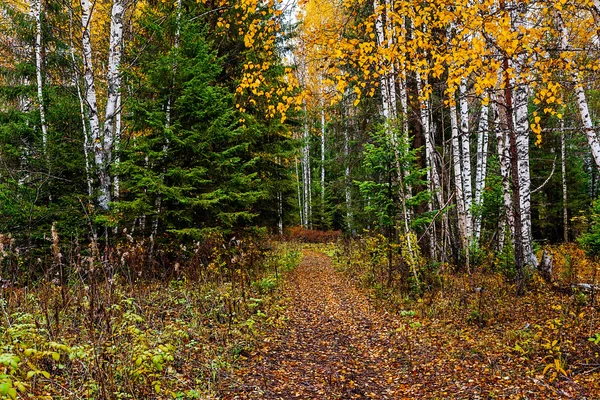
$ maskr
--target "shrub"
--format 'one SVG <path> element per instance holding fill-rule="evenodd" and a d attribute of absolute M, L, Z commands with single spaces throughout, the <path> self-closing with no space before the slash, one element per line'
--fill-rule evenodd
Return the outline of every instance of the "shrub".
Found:
<path fill-rule="evenodd" d="M 306 228 L 299 226 L 295 226 L 286 229 L 285 234 L 285 239 L 291 241 L 297 241 L 305 243 L 329 243 L 336 242 L 341 235 L 341 231 L 338 230 L 334 231 L 326 231 L 306 229 Z"/>
<path fill-rule="evenodd" d="M 590 218 L 590 223 L 588 232 L 583 234 L 578 240 L 580 244 L 585 250 L 587 255 L 595 257 L 600 255 L 600 199 L 593 202 L 592 211 Z"/>

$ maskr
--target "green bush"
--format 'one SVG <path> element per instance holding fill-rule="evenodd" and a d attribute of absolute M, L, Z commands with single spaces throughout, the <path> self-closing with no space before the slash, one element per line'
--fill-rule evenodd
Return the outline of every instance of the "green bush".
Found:
<path fill-rule="evenodd" d="M 592 213 L 589 221 L 590 223 L 588 232 L 583 234 L 578 240 L 580 245 L 582 246 L 588 256 L 597 257 L 600 253 L 600 199 L 593 202 L 592 209 Z"/>

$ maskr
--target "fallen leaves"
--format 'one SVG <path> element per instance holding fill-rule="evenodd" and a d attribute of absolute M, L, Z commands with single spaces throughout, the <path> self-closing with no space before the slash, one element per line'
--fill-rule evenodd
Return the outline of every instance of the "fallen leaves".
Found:
<path fill-rule="evenodd" d="M 224 399 L 416 399 L 439 398 L 450 399 L 597 398 L 600 393 L 588 383 L 584 386 L 573 380 L 557 380 L 551 383 L 543 376 L 530 376 L 531 367 L 523 364 L 537 362 L 513 356 L 512 351 L 502 344 L 501 331 L 485 331 L 453 324 L 446 319 L 424 318 L 411 311 L 397 313 L 381 309 L 365 291 L 358 289 L 351 280 L 334 270 L 328 257 L 320 253 L 305 250 L 305 257 L 300 266 L 289 275 L 284 287 L 287 297 L 286 316 L 289 320 L 286 326 L 269 332 L 272 337 L 270 341 L 263 340 L 261 348 L 238 370 L 235 382 L 228 388 L 222 390 Z"/>

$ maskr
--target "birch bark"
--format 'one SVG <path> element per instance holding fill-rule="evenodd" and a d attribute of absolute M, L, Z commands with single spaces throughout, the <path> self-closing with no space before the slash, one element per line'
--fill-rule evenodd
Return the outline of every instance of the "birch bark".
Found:
<path fill-rule="evenodd" d="M 472 208 L 472 203 L 473 199 L 471 169 L 469 130 L 469 108 L 467 98 L 467 82 L 466 78 L 462 78 L 459 88 L 460 122 L 460 135 L 462 172 L 462 176 L 465 219 L 465 226 L 467 238 L 470 243 L 472 236 L 473 227 Z"/>
<path fill-rule="evenodd" d="M 43 95 L 43 81 L 42 74 L 43 70 L 42 47 L 43 47 L 42 40 L 42 0 L 32 0 L 31 5 L 32 12 L 35 20 L 36 30 L 36 36 L 34 49 L 35 53 L 36 67 L 37 95 L 38 99 L 38 105 L 40 116 L 40 122 L 42 133 L 42 139 L 44 151 L 47 152 L 47 125 L 45 113 L 45 105 Z"/>
<path fill-rule="evenodd" d="M 302 158 L 303 175 L 304 205 L 304 214 L 305 224 L 307 228 L 310 228 L 312 224 L 311 211 L 311 174 L 310 151 L 310 135 L 308 121 L 306 101 L 304 103 L 304 110 L 305 114 L 304 118 L 303 141 L 304 139 L 303 148 L 303 160 Z"/>
<path fill-rule="evenodd" d="M 600 142 L 597 134 L 594 128 L 584 88 L 580 81 L 576 69 L 571 65 L 573 60 L 567 59 L 568 69 L 574 84 L 577 105 L 586 135 L 592 154 L 598 168 L 600 168 Z M 568 48 L 568 33 L 564 24 L 561 12 L 557 11 L 555 19 L 561 38 L 560 47 L 563 54 Z M 596 12 L 600 11 L 600 0 L 594 0 L 594 4 Z"/>
<path fill-rule="evenodd" d="M 512 236 L 514 231 L 514 222 L 512 209 L 511 190 L 510 186 L 511 182 L 510 176 L 509 137 L 508 132 L 510 125 L 506 109 L 507 105 L 503 102 L 499 105 L 499 99 L 495 92 L 492 95 L 492 107 L 494 115 L 494 126 L 497 143 L 497 150 L 500 167 L 500 173 L 502 181 L 503 198 L 504 206 L 504 214 L 501 220 L 499 230 L 500 234 L 499 247 L 501 251 L 504 245 L 505 231 L 507 226 Z M 502 106 L 502 113 L 500 108 Z"/>
<path fill-rule="evenodd" d="M 568 228 L 567 191 L 566 168 L 566 145 L 564 125 L 564 120 L 561 120 L 561 173 L 563 201 L 563 239 L 566 244 L 569 241 Z"/>
<path fill-rule="evenodd" d="M 514 69 L 516 77 L 512 84 L 513 88 L 513 105 L 514 121 L 513 123 L 516 140 L 516 146 L 517 164 L 518 172 L 520 216 L 522 233 L 522 242 L 524 262 L 534 268 L 537 268 L 538 262 L 533 250 L 532 224 L 531 217 L 531 188 L 529 142 L 530 135 L 528 115 L 528 107 L 529 87 L 522 72 L 522 67 L 526 62 L 526 55 L 522 53 L 517 56 L 516 62 L 511 63 Z M 524 15 L 514 10 L 512 18 L 517 29 L 524 27 L 527 23 L 527 16 L 528 10 Z M 513 188 L 513 196 L 517 193 Z M 516 181 L 514 176 L 512 181 Z"/>
<path fill-rule="evenodd" d="M 514 90 L 514 107 L 515 129 L 517 151 L 519 182 L 519 187 L 520 207 L 523 241 L 523 250 L 526 264 L 527 263 L 536 268 L 538 263 L 532 247 L 531 202 L 531 184 L 530 171 L 529 148 L 529 129 L 527 103 L 528 101 L 528 92 L 527 87 L 523 84 L 519 84 Z"/>
<path fill-rule="evenodd" d="M 321 113 L 321 203 L 324 213 L 325 201 L 325 132 L 326 134 L 325 123 L 326 122 L 325 118 L 324 101 L 322 101 L 321 108 L 322 106 Z"/>
<path fill-rule="evenodd" d="M 93 185 L 90 161 L 90 154 L 91 146 L 89 134 L 87 126 L 85 111 L 85 105 L 81 90 L 80 84 L 79 69 L 76 60 L 73 39 L 73 13 L 71 7 L 69 10 L 69 37 L 70 53 L 73 71 L 73 83 L 76 89 L 80 107 L 80 116 L 82 125 L 83 141 L 83 147 L 85 162 L 86 180 L 89 198 L 91 199 L 93 192 Z"/>
<path fill-rule="evenodd" d="M 98 110 L 97 99 L 94 75 L 90 26 L 91 20 L 92 4 L 90 0 L 81 0 L 82 16 L 81 15 L 82 29 L 82 49 L 84 73 L 85 95 L 85 99 L 88 110 L 88 118 L 90 129 L 90 137 L 93 148 L 94 159 L 100 182 L 99 192 L 97 200 L 99 207 L 104 210 L 107 210 L 110 197 L 110 192 L 105 190 L 110 184 L 105 168 L 104 159 L 103 148 Z"/>
<path fill-rule="evenodd" d="M 104 185 L 103 192 L 110 193 L 110 178 L 108 169 L 112 161 L 112 152 L 115 138 L 121 133 L 115 131 L 115 116 L 121 111 L 118 109 L 119 93 L 121 85 L 120 67 L 122 51 L 123 33 L 123 25 L 124 7 L 123 0 L 113 0 L 113 4 L 111 14 L 110 41 L 109 45 L 108 68 L 107 76 L 108 92 L 104 121 L 103 138 L 104 173 L 108 177 L 104 181 Z"/>
<path fill-rule="evenodd" d="M 478 240 L 480 239 L 481 231 L 481 216 L 482 196 L 486 178 L 488 151 L 488 139 L 489 125 L 488 121 L 489 115 L 489 107 L 487 104 L 483 104 L 481 110 L 478 130 L 477 151 L 476 173 L 475 192 L 474 203 L 478 210 L 477 214 L 474 220 L 474 237 Z"/>
<path fill-rule="evenodd" d="M 465 205 L 463 187 L 463 176 L 461 158 L 460 136 L 456 106 L 453 102 L 450 106 L 451 127 L 452 133 L 452 155 L 454 171 L 454 175 L 456 199 L 458 218 L 458 224 L 460 233 L 461 245 L 466 246 L 468 239 L 466 224 Z"/>

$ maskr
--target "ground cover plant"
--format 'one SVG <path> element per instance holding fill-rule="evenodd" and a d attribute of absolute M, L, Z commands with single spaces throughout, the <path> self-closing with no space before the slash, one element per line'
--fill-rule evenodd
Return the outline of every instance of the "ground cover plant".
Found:
<path fill-rule="evenodd" d="M 557 246 L 549 249 L 555 261 L 553 272 L 554 281 L 550 284 L 532 270 L 526 293 L 520 297 L 514 297 L 515 282 L 514 271 L 504 264 L 508 261 L 500 254 L 494 257 L 484 257 L 471 275 L 456 270 L 450 265 L 422 265 L 421 280 L 428 283 L 428 289 L 421 293 L 402 282 L 401 277 L 408 274 L 401 261 L 390 286 L 387 259 L 381 256 L 387 246 L 381 238 L 367 235 L 360 240 L 339 244 L 335 254 L 336 266 L 358 286 L 364 288 L 380 311 L 408 320 L 400 329 L 404 342 L 398 349 L 402 354 L 405 372 L 416 374 L 424 380 L 414 392 L 425 398 L 471 398 L 477 395 L 502 398 L 594 398 L 600 395 L 600 350 L 597 339 L 600 319 L 596 290 L 600 265 L 575 244 Z M 451 386 L 453 381 L 460 382 L 464 390 L 457 393 L 450 387 L 445 395 L 441 388 Z M 584 286 L 580 282 L 586 282 L 594 287 Z"/>
<path fill-rule="evenodd" d="M 265 250 L 266 243 L 240 243 L 223 247 L 223 243 L 214 242 L 215 251 L 207 256 L 205 265 L 198 259 L 174 266 L 172 276 L 163 280 L 126 277 L 125 273 L 132 265 L 110 275 L 98 263 L 99 275 L 94 278 L 83 277 L 95 271 L 83 270 L 66 278 L 66 283 L 43 281 L 30 287 L 3 287 L 2 292 L 2 323 L 0 327 L 0 360 L 3 370 L 0 380 L 0 395 L 9 398 L 59 398 L 112 399 L 213 398 L 221 379 L 230 373 L 237 359 L 250 351 L 265 326 L 284 324 L 278 290 L 281 278 L 298 264 L 299 252 L 294 244 L 274 244 L 269 250 Z M 119 255 L 129 262 L 134 261 L 130 252 L 143 250 L 132 246 Z"/>

